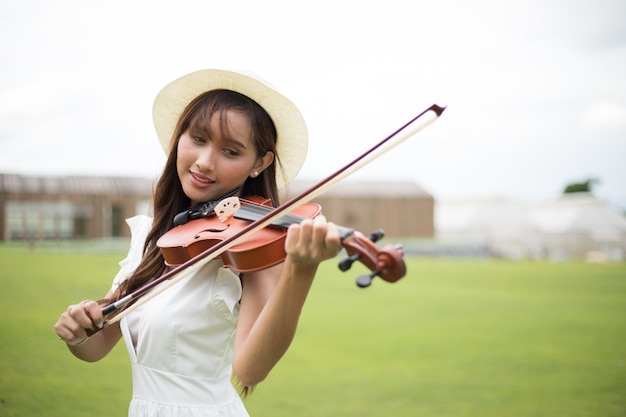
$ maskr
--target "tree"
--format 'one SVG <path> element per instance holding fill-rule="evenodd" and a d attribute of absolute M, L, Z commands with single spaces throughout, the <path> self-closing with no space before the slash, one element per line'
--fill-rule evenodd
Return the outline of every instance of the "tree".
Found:
<path fill-rule="evenodd" d="M 571 183 L 566 186 L 563 192 L 564 194 L 582 192 L 591 192 L 594 185 L 600 182 L 599 180 L 594 178 L 590 178 L 585 181 L 577 183 Z"/>

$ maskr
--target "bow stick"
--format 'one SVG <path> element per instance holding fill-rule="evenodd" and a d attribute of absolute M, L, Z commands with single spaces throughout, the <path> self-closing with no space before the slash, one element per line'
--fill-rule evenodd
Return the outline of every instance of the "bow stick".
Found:
<path fill-rule="evenodd" d="M 294 197 L 244 228 L 227 239 L 220 241 L 203 252 L 152 281 L 140 288 L 103 308 L 102 312 L 105 316 L 118 310 L 134 300 L 135 302 L 109 320 L 104 323 L 103 328 L 120 320 L 126 315 L 190 274 L 198 270 L 207 263 L 216 258 L 254 233 L 268 226 L 289 212 L 319 196 L 339 182 L 414 135 L 438 119 L 446 108 L 433 104 L 390 135 L 348 164 L 299 195 Z"/>

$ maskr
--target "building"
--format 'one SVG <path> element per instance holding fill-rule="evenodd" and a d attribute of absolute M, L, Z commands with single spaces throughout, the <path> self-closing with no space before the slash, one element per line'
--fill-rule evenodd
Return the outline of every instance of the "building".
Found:
<path fill-rule="evenodd" d="M 609 260 L 620 261 L 625 259 L 626 251 L 626 216 L 603 200 L 598 199 L 588 192 L 579 192 L 563 195 L 554 201 L 528 206 L 528 213 L 531 220 L 541 234 L 542 247 L 551 258 L 581 258 L 591 261 Z"/>
<path fill-rule="evenodd" d="M 40 177 L 11 174 L 0 174 L 0 237 L 6 241 L 17 240 L 72 239 L 76 238 L 87 239 L 128 236 L 129 232 L 124 220 L 139 213 L 148 213 L 153 181 L 137 178 L 72 176 L 62 177 Z"/>
<path fill-rule="evenodd" d="M 366 235 L 379 229 L 383 229 L 386 236 L 394 238 L 433 238 L 435 234 L 434 223 L 434 197 L 418 185 L 412 182 L 387 182 L 369 181 L 357 182 L 343 181 L 312 200 L 323 207 L 323 212 L 327 219 L 339 225 L 355 229 Z M 299 195 L 316 184 L 312 182 L 295 181 L 289 188 L 289 196 Z"/>
<path fill-rule="evenodd" d="M 552 260 L 581 259 L 622 261 L 626 256 L 626 216 L 605 202 L 588 193 L 577 193 L 565 194 L 552 201 L 537 203 L 522 203 L 503 198 L 481 199 L 439 202 L 436 208 L 436 219 L 437 241 L 443 244 L 471 247 L 483 247 L 486 255 L 509 259 L 539 259 L 546 258 Z"/>
<path fill-rule="evenodd" d="M 123 220 L 134 215 L 148 213 L 153 184 L 153 180 L 137 178 L 73 176 L 61 177 L 40 177 L 9 174 L 0 174 L 0 235 L 3 240 L 92 239 L 111 237 L 128 237 L 129 231 Z M 386 236 L 395 238 L 410 237 L 432 238 L 434 234 L 434 198 L 415 183 L 407 182 L 343 182 L 313 200 L 323 206 L 323 211 L 327 218 L 337 224 L 355 229 L 367 235 L 379 229 L 384 229 Z M 314 184 L 295 180 L 289 187 L 289 196 L 298 195 Z"/>

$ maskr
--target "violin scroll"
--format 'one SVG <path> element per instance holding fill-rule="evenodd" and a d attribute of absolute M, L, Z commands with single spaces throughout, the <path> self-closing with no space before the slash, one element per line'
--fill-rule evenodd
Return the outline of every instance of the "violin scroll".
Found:
<path fill-rule="evenodd" d="M 356 280 L 357 287 L 364 288 L 370 286 L 373 279 L 377 276 L 388 282 L 396 282 L 406 274 L 406 266 L 403 259 L 403 251 L 401 245 L 387 245 L 381 249 L 374 244 L 383 237 L 384 233 L 381 229 L 370 235 L 369 239 L 364 237 L 360 232 L 354 232 L 353 236 L 343 241 L 343 245 L 349 255 L 338 263 L 339 269 L 344 272 L 350 269 L 354 262 L 359 261 L 365 265 L 372 273 L 365 275 L 360 275 Z"/>

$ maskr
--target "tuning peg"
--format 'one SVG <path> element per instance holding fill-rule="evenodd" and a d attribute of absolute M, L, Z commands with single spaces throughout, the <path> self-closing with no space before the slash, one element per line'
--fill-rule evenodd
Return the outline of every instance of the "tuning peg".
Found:
<path fill-rule="evenodd" d="M 367 275 L 361 275 L 357 277 L 356 282 L 357 286 L 361 288 L 365 288 L 370 286 L 372 282 L 372 281 L 379 273 L 379 271 L 373 271 L 371 274 Z"/>
<path fill-rule="evenodd" d="M 377 242 L 384 237 L 385 234 L 383 229 L 380 229 L 376 231 L 372 233 L 371 232 L 369 239 L 373 242 Z"/>
<path fill-rule="evenodd" d="M 340 270 L 343 272 L 347 271 L 351 268 L 352 264 L 360 259 L 361 255 L 358 253 L 354 254 L 341 260 L 338 265 Z"/>
<path fill-rule="evenodd" d="M 357 261 L 361 258 L 361 254 L 357 253 L 343 259 L 339 263 L 339 269 L 343 272 L 348 271 L 351 267 L 353 263 Z M 369 240 L 375 243 L 376 242 L 384 237 L 384 229 L 380 229 L 370 234 Z"/>

